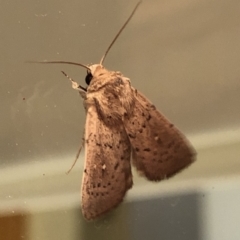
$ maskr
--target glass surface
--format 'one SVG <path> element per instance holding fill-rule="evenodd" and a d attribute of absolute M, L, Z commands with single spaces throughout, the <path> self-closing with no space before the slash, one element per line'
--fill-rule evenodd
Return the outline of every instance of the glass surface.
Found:
<path fill-rule="evenodd" d="M 83 137 L 85 113 L 81 98 L 61 72 L 63 70 L 80 84 L 85 85 L 86 69 L 77 66 L 29 64 L 25 61 L 60 60 L 73 61 L 85 64 L 98 63 L 110 43 L 135 6 L 136 1 L 129 2 L 104 0 L 100 2 L 95 0 L 69 1 L 10 1 L 2 0 L 0 9 L 1 55 L 0 83 L 1 109 L 0 136 L 0 239 L 62 240 L 87 239 L 129 239 L 133 240 L 160 239 L 219 240 L 223 239 L 240 240 L 239 224 L 240 220 L 240 127 L 239 123 L 240 115 L 239 107 L 240 101 L 240 23 L 239 18 L 240 2 L 236 0 L 222 1 L 205 0 L 143 1 L 133 18 L 110 51 L 104 63 L 107 69 L 119 71 L 131 79 L 131 84 L 150 99 L 162 113 L 166 115 L 190 139 L 198 154 L 197 161 L 187 169 L 169 180 L 158 183 L 149 182 L 134 172 L 134 185 L 118 208 L 102 219 L 92 222 L 86 222 L 82 216 L 80 204 L 80 190 L 84 156 L 83 150 L 76 165 L 69 175 L 65 174 L 72 164 Z"/>

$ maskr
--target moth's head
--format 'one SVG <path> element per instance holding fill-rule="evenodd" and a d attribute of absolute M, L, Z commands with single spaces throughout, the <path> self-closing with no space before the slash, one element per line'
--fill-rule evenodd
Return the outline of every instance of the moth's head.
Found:
<path fill-rule="evenodd" d="M 85 81 L 87 85 L 89 85 L 92 79 L 95 78 L 99 78 L 101 76 L 105 75 L 108 71 L 100 64 L 95 64 L 88 66 L 87 73 L 87 74 L 85 78 Z"/>

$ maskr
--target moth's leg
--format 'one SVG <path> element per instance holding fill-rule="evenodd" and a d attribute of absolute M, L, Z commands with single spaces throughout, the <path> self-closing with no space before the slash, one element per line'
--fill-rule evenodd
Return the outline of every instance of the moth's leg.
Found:
<path fill-rule="evenodd" d="M 61 72 L 70 80 L 72 84 L 72 88 L 75 90 L 79 91 L 79 92 L 81 96 L 81 97 L 85 99 L 86 97 L 86 95 L 87 89 L 83 87 L 76 82 L 63 71 Z"/>
<path fill-rule="evenodd" d="M 82 140 L 77 153 L 74 161 L 72 165 L 68 171 L 65 173 L 69 174 L 72 169 L 75 165 L 80 155 L 81 151 L 84 146 L 85 139 L 85 135 L 83 132 L 83 135 Z"/>

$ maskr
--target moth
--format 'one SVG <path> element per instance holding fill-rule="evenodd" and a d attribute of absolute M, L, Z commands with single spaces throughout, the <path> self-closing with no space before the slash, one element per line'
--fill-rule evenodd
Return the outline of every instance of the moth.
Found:
<path fill-rule="evenodd" d="M 58 63 L 78 65 L 87 69 L 87 74 L 85 80 L 87 87 L 83 87 L 78 84 L 65 73 L 63 73 L 72 83 L 72 87 L 79 92 L 83 100 L 86 111 L 86 119 L 84 139 L 85 155 L 85 159 L 81 193 L 82 193 L 82 201 L 81 201 L 83 216 L 88 220 L 93 220 L 103 215 L 119 205 L 122 201 L 127 191 L 133 186 L 131 167 L 130 161 L 141 174 L 151 181 L 160 181 L 174 175 L 191 164 L 195 158 L 195 151 L 191 145 L 181 132 L 159 112 L 153 104 L 141 93 L 133 87 L 131 85 L 130 79 L 119 72 L 107 70 L 103 65 L 104 60 L 111 47 L 134 14 L 140 3 L 139 1 L 131 14 L 110 45 L 101 60 L 99 64 L 87 65 L 72 62 L 60 61 L 56 61 L 38 62 L 41 63 Z"/>

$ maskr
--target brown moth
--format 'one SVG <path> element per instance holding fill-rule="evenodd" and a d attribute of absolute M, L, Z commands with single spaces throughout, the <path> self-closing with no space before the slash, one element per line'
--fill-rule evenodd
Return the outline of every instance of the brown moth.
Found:
<path fill-rule="evenodd" d="M 87 74 L 85 80 L 88 86 L 85 88 L 78 84 L 64 73 L 72 83 L 74 89 L 78 90 L 83 99 L 86 112 L 86 119 L 84 140 L 85 154 L 85 160 L 82 184 L 82 210 L 84 217 L 88 220 L 96 219 L 119 205 L 122 201 L 126 193 L 133 185 L 130 161 L 132 157 L 132 162 L 139 172 L 149 180 L 154 181 L 159 181 L 168 178 L 172 176 L 191 164 L 194 160 L 195 156 L 195 151 L 181 132 L 160 113 L 150 101 L 137 90 L 131 86 L 130 79 L 123 76 L 120 72 L 110 71 L 103 67 L 103 62 L 108 52 L 120 34 L 132 17 L 140 3 L 139 2 L 106 51 L 99 64 L 89 65 L 85 65 L 78 63 L 62 61 L 49 61 L 40 63 L 59 63 L 79 65 L 87 69 Z M 77 157 L 81 154 L 79 150 Z"/>

